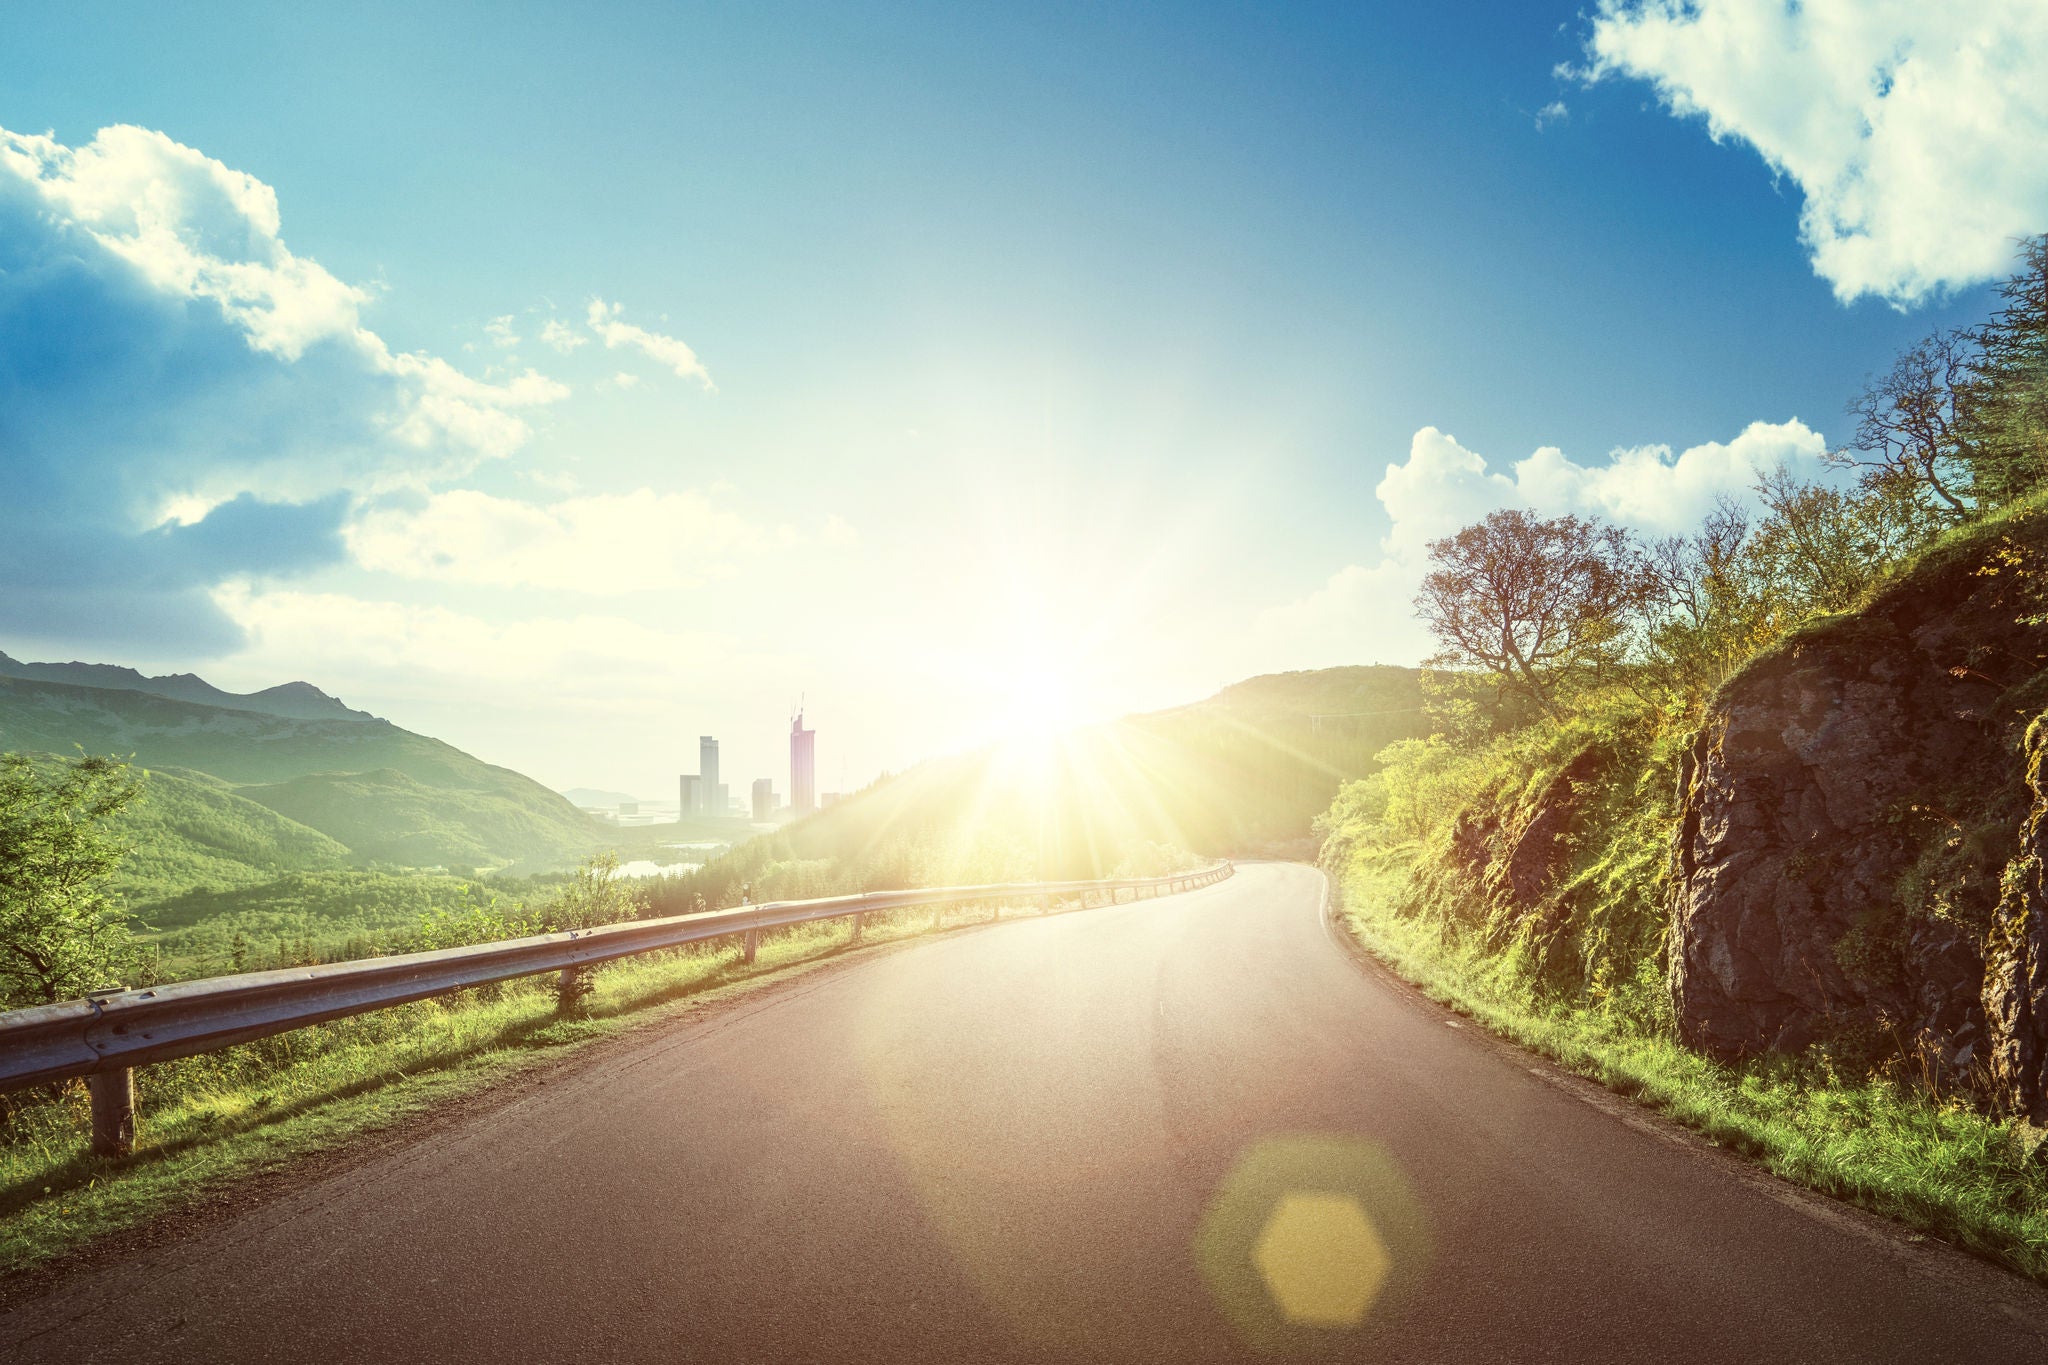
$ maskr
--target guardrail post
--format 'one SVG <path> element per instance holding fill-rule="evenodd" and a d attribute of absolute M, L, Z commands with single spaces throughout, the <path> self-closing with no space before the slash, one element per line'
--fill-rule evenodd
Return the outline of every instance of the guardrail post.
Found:
<path fill-rule="evenodd" d="M 128 1067 L 112 1071 L 92 1074 L 86 1079 L 91 1103 L 92 1129 L 91 1151 L 97 1156 L 124 1157 L 132 1154 L 136 1130 L 134 1103 L 133 1072 Z"/>
<path fill-rule="evenodd" d="M 865 912 L 856 912 L 852 917 L 852 928 L 849 943 L 858 945 L 862 940 L 864 924 L 866 916 Z"/>
<path fill-rule="evenodd" d="M 582 1016 L 587 1010 L 588 999 L 595 988 L 589 977 L 587 965 L 578 964 L 562 968 L 558 976 L 556 1014 L 564 1016 Z"/>
<path fill-rule="evenodd" d="M 741 962 L 748 964 L 755 963 L 758 946 L 758 929 L 747 929 L 742 936 L 742 947 Z"/>

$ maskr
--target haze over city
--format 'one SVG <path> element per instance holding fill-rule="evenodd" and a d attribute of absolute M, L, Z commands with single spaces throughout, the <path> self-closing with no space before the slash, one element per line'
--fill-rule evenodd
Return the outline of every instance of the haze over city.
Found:
<path fill-rule="evenodd" d="M 2039 89 L 1982 76 L 1969 43 L 1863 117 L 1884 20 L 1756 3 L 1686 30 L 1654 6 L 1004 8 L 612 6 L 600 12 L 422 6 L 13 8 L 0 31 L 0 350 L 9 364 L 0 439 L 46 456 L 0 469 L 0 645 L 19 658 L 106 659 L 252 689 L 303 676 L 363 707 L 553 783 L 668 793 L 702 732 L 723 735 L 734 773 L 783 773 L 786 717 L 802 695 L 820 728 L 819 783 L 834 790 L 1016 729 L 1182 703 L 1249 673 L 1370 660 L 1415 663 L 1430 647 L 1410 608 L 1424 543 L 1500 503 L 1604 513 L 1654 533 L 1678 529 L 1779 458 L 1804 468 L 1845 435 L 1842 400 L 1878 357 L 1945 320 L 1975 316 L 2048 199 Z M 2007 55 L 2040 59 L 2038 13 L 1995 5 Z M 1737 63 L 1744 28 L 1794 40 L 1781 65 Z M 1971 121 L 2000 130 L 1955 160 L 1951 129 Z M 1798 121 L 1771 104 L 1788 79 L 1811 97 Z M 1973 213 L 1932 218 L 1970 176 Z"/>

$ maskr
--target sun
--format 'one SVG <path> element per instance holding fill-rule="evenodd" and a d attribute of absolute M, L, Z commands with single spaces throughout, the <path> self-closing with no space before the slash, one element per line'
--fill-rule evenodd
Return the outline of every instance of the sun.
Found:
<path fill-rule="evenodd" d="M 993 718 L 996 737 L 1011 744 L 1042 745 L 1079 725 L 1082 720 L 1076 686 L 1071 675 L 1052 662 L 1040 660 L 1013 662 L 997 675 L 995 690 L 997 711 Z"/>

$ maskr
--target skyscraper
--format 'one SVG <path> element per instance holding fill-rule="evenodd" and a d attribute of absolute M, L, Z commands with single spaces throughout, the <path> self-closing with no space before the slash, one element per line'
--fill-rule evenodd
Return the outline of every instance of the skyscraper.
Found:
<path fill-rule="evenodd" d="M 803 714 L 800 709 L 793 719 L 790 738 L 791 771 L 790 786 L 790 806 L 799 815 L 816 809 L 814 731 L 803 726 Z"/>
<path fill-rule="evenodd" d="M 765 823 L 772 819 L 776 810 L 776 800 L 771 778 L 759 778 L 753 782 L 751 791 L 753 820 L 757 823 Z"/>
<path fill-rule="evenodd" d="M 699 780 L 696 774 L 682 774 L 679 779 L 679 818 L 686 819 L 701 812 L 702 804 L 699 788 Z"/>
<path fill-rule="evenodd" d="M 704 813 L 721 818 L 729 813 L 725 789 L 719 780 L 719 745 L 716 738 L 706 735 L 700 737 L 700 762 L 698 778 L 698 794 Z"/>

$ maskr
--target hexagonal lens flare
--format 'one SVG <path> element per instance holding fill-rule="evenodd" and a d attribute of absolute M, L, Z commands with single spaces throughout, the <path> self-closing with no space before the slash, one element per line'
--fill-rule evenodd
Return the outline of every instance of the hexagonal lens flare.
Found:
<path fill-rule="evenodd" d="M 1253 1248 L 1253 1260 L 1270 1294 L 1288 1321 L 1316 1327 L 1349 1327 L 1360 1323 L 1384 1284 L 1391 1260 L 1372 1222 L 1350 1195 L 1291 1193 L 1283 1198 L 1266 1223 Z"/>
<path fill-rule="evenodd" d="M 1424 1215 L 1405 1176 L 1384 1148 L 1364 1139 L 1334 1135 L 1289 1135 L 1265 1139 L 1248 1147 L 1219 1186 L 1197 1233 L 1193 1249 L 1197 1265 L 1219 1308 L 1249 1346 L 1269 1353 L 1326 1349 L 1333 1332 L 1369 1330 L 1389 1317 L 1421 1280 L 1431 1253 Z"/>

